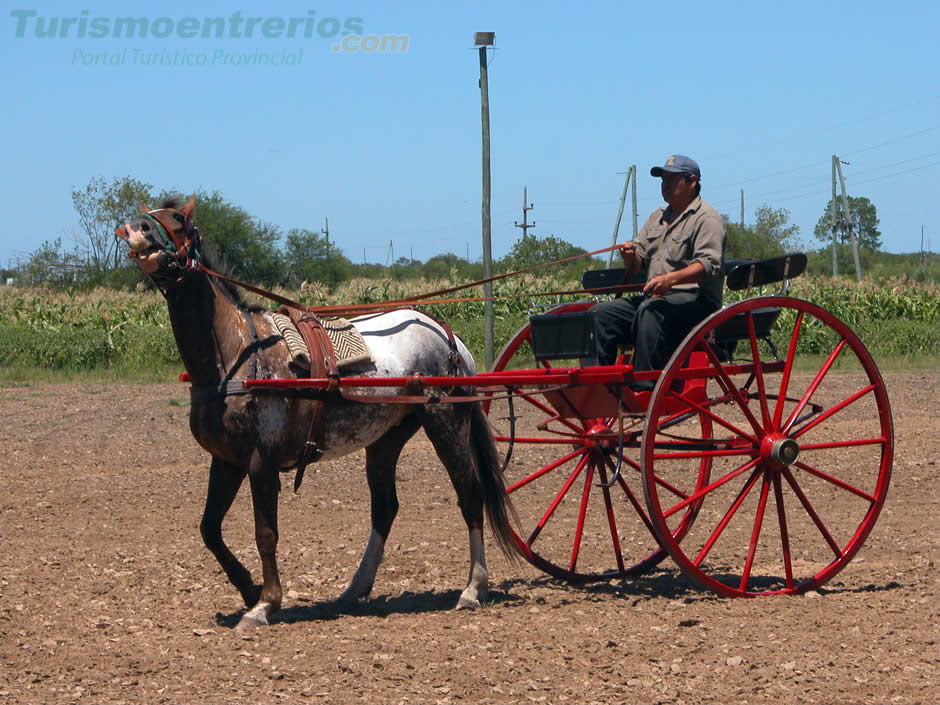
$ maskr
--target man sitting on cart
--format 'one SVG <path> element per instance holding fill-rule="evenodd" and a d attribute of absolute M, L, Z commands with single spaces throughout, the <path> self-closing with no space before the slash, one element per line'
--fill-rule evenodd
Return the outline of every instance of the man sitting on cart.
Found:
<path fill-rule="evenodd" d="M 701 168 L 694 160 L 682 155 L 672 155 L 663 166 L 651 168 L 651 176 L 662 178 L 661 193 L 667 205 L 654 211 L 640 230 L 635 240 L 619 245 L 625 268 L 625 281 L 635 272 L 646 270 L 646 280 L 642 293 L 601 303 L 594 307 L 594 323 L 599 365 L 610 365 L 616 362 L 618 344 L 633 345 L 632 365 L 635 371 L 662 369 L 676 347 L 693 327 L 721 306 L 724 250 L 726 237 L 723 219 L 700 195 Z M 634 382 L 634 390 L 652 390 L 654 382 Z"/>

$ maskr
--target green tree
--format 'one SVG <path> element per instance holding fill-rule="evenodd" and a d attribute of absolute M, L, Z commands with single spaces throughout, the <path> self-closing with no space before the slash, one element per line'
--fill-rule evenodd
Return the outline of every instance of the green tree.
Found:
<path fill-rule="evenodd" d="M 466 260 L 453 253 L 445 253 L 429 258 L 424 264 L 421 269 L 423 277 L 430 280 L 437 279 L 450 279 L 461 280 L 469 278 L 468 273 L 469 268 Z"/>
<path fill-rule="evenodd" d="M 746 258 L 763 259 L 791 252 L 799 248 L 800 244 L 797 239 L 799 227 L 789 222 L 790 214 L 787 209 L 774 209 L 765 204 L 757 208 L 755 212 L 756 222 L 752 225 L 742 225 L 729 222 L 728 216 L 723 215 L 727 236 L 725 252 L 725 258 Z"/>
<path fill-rule="evenodd" d="M 45 241 L 41 246 L 31 253 L 23 271 L 25 282 L 32 286 L 47 284 L 55 286 L 71 286 L 82 277 L 82 265 L 75 253 L 70 254 L 62 251 L 61 238 L 51 241 Z"/>
<path fill-rule="evenodd" d="M 542 238 L 531 235 L 525 235 L 515 243 L 508 254 L 497 263 L 497 268 L 502 271 L 515 271 L 553 262 L 567 258 L 585 254 L 587 251 L 553 235 Z M 579 258 L 561 266 L 563 271 L 563 275 L 569 278 L 579 278 L 582 271 L 591 267 L 592 263 L 585 259 Z"/>
<path fill-rule="evenodd" d="M 764 203 L 755 210 L 756 221 L 753 229 L 757 235 L 778 244 L 784 252 L 792 251 L 799 248 L 798 236 L 799 226 L 789 223 L 790 213 L 786 208 L 774 209 Z"/>
<path fill-rule="evenodd" d="M 332 288 L 348 277 L 351 269 L 351 263 L 337 248 L 318 232 L 305 229 L 291 229 L 287 234 L 285 243 L 284 262 L 286 268 L 288 285 L 296 286 L 305 281 L 322 283 Z"/>
<path fill-rule="evenodd" d="M 847 196 L 849 207 L 855 226 L 855 233 L 858 245 L 871 250 L 878 251 L 882 247 L 881 234 L 878 228 L 879 222 L 875 206 L 868 198 Z M 833 219 L 838 226 L 843 218 L 842 199 L 839 197 L 829 201 L 823 214 L 819 219 L 814 229 L 814 234 L 817 239 L 831 244 Z M 844 243 L 850 241 L 848 228 L 843 228 L 839 230 L 840 241 Z"/>
<path fill-rule="evenodd" d="M 115 178 L 109 181 L 99 176 L 92 178 L 84 188 L 71 191 L 73 204 L 78 216 L 82 233 L 78 242 L 80 254 L 86 267 L 86 276 L 96 278 L 111 270 L 127 267 L 127 251 L 114 234 L 115 228 L 128 220 L 139 211 L 140 201 L 150 202 L 153 186 L 129 177 Z"/>

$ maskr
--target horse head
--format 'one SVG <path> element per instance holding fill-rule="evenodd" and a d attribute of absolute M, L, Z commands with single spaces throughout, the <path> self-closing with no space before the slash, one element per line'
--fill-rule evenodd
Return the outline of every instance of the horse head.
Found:
<path fill-rule="evenodd" d="M 187 202 L 178 207 L 175 200 L 166 200 L 160 209 L 150 209 L 144 202 L 140 203 L 141 213 L 115 230 L 115 234 L 126 242 L 130 248 L 129 256 L 134 259 L 137 266 L 159 286 L 166 287 L 180 282 L 185 272 L 198 267 L 200 242 L 198 231 L 192 222 L 192 216 L 195 206 L 195 197 L 191 196 Z"/>

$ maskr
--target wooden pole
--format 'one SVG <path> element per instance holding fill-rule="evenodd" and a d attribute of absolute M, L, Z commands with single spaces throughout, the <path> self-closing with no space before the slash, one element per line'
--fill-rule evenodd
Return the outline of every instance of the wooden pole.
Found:
<path fill-rule="evenodd" d="M 836 200 L 836 166 L 838 159 L 837 155 L 832 155 L 832 189 L 831 210 L 832 248 L 833 277 L 837 277 L 838 275 L 837 226 L 837 214 L 838 210 Z"/>
<path fill-rule="evenodd" d="M 491 233 L 490 202 L 490 134 L 486 46 L 479 46 L 482 135 L 482 205 L 481 210 L 482 226 L 483 268 L 484 280 L 492 276 Z M 494 360 L 494 333 L 492 291 L 492 282 L 483 285 L 483 294 L 487 298 L 484 304 L 484 328 L 485 362 L 487 370 L 491 368 Z"/>
<path fill-rule="evenodd" d="M 862 277 L 858 251 L 857 240 L 855 236 L 855 229 L 851 214 L 847 196 L 844 177 L 841 168 L 841 162 L 836 156 L 835 161 L 835 165 L 838 171 L 841 187 L 845 226 L 849 231 L 852 248 L 857 280 L 859 283 Z"/>
<path fill-rule="evenodd" d="M 638 233 L 638 222 L 637 218 L 638 214 L 637 209 L 637 168 L 635 164 L 630 167 L 633 173 L 632 180 L 632 215 L 633 235 L 633 239 L 636 240 Z"/>
<path fill-rule="evenodd" d="M 631 166 L 627 171 L 623 187 L 618 211 L 612 236 L 612 246 L 618 244 L 619 228 L 625 203 L 627 193 L 631 178 L 634 172 L 635 167 Z M 612 267 L 613 257 L 613 250 L 611 250 L 608 256 L 608 268 Z"/>

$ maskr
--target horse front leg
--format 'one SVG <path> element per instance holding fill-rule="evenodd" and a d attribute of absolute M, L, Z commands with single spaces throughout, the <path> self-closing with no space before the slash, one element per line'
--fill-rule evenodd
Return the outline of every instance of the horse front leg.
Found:
<path fill-rule="evenodd" d="M 200 531 L 205 544 L 214 555 L 230 581 L 239 591 L 247 607 L 253 607 L 258 600 L 261 587 L 254 585 L 250 572 L 233 554 L 223 540 L 222 531 L 222 523 L 236 496 L 245 476 L 244 470 L 213 457 L 210 467 L 209 482 L 205 507 L 200 526 Z"/>
<path fill-rule="evenodd" d="M 237 629 L 244 629 L 269 623 L 267 617 L 281 608 L 282 593 L 276 561 L 276 551 L 278 538 L 277 519 L 277 507 L 279 487 L 278 469 L 263 459 L 262 454 L 256 450 L 252 456 L 249 468 L 249 478 L 253 501 L 256 543 L 262 563 L 263 583 L 258 601 L 240 620 Z"/>

